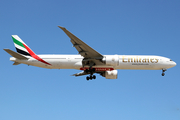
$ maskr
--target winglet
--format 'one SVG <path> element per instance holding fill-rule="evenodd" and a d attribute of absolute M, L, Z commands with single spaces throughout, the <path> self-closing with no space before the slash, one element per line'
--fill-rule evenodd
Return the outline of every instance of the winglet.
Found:
<path fill-rule="evenodd" d="M 64 29 L 66 28 L 64 27 L 58 26 L 59 28 Z"/>
<path fill-rule="evenodd" d="M 70 38 L 72 37 L 72 33 L 70 33 L 65 27 L 57 26 L 64 31 Z"/>

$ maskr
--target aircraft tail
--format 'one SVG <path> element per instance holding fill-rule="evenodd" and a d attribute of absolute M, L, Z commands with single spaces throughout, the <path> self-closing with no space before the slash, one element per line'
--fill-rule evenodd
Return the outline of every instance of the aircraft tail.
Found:
<path fill-rule="evenodd" d="M 3 49 L 12 56 L 18 59 L 22 59 L 26 60 L 29 59 L 25 57 L 20 54 L 13 51 L 9 49 Z"/>
<path fill-rule="evenodd" d="M 37 55 L 24 43 L 21 39 L 21 37 L 20 39 L 18 35 L 12 35 L 12 38 L 17 52 L 20 54 L 27 56 L 31 56 L 32 57 L 33 55 Z"/>
<path fill-rule="evenodd" d="M 17 53 L 9 49 L 3 49 L 12 56 L 18 59 L 29 59 L 28 55 L 29 56 L 32 57 L 37 60 L 48 65 L 52 65 L 51 64 L 45 61 L 33 52 L 17 35 L 12 35 L 12 37 L 15 47 L 17 51 Z M 17 65 L 20 64 L 16 62 L 12 65 Z"/>
<path fill-rule="evenodd" d="M 9 49 L 4 49 L 5 51 L 15 58 L 22 60 L 27 60 L 29 59 L 24 56 Z M 20 63 L 15 61 L 13 65 L 18 65 L 22 63 Z"/>

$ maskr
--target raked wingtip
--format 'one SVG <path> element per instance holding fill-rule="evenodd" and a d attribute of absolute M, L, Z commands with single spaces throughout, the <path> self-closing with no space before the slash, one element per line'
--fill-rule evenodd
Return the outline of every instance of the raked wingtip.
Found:
<path fill-rule="evenodd" d="M 59 26 L 58 25 L 59 28 L 64 29 L 65 29 L 65 27 Z"/>

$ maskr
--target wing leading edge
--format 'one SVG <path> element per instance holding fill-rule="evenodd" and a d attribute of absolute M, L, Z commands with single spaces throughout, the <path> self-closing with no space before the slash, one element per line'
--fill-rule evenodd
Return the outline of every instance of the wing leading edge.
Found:
<path fill-rule="evenodd" d="M 75 47 L 79 53 L 79 54 L 85 58 L 92 59 L 102 59 L 103 57 L 103 55 L 102 55 L 92 48 L 85 43 L 77 37 L 70 32 L 65 28 L 60 26 L 57 26 L 60 28 L 64 31 L 71 40 L 71 41 L 73 45 L 73 47 Z"/>

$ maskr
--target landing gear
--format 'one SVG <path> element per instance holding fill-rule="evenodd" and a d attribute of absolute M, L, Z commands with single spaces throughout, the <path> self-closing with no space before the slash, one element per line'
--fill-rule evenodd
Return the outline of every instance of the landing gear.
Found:
<path fill-rule="evenodd" d="M 166 73 L 162 73 L 162 76 L 166 75 L 164 74 Z"/>
<path fill-rule="evenodd" d="M 84 70 L 85 73 L 88 73 L 93 74 L 95 72 L 95 68 L 92 68 Z"/>
<path fill-rule="evenodd" d="M 166 75 L 165 74 L 166 69 L 162 69 L 162 76 Z"/>
<path fill-rule="evenodd" d="M 87 76 L 86 79 L 89 80 L 96 79 L 96 76 L 94 75 L 89 75 L 91 76 Z"/>
<path fill-rule="evenodd" d="M 91 68 L 90 66 L 90 68 L 83 71 L 86 73 L 91 75 L 89 76 L 88 77 L 87 75 L 86 80 L 88 80 L 96 79 L 96 76 L 92 74 L 96 73 L 95 72 L 95 68 Z"/>
<path fill-rule="evenodd" d="M 89 76 L 88 77 L 87 75 L 86 80 L 89 80 Z"/>
<path fill-rule="evenodd" d="M 93 75 L 93 79 L 96 79 L 96 77 L 97 76 Z"/>

